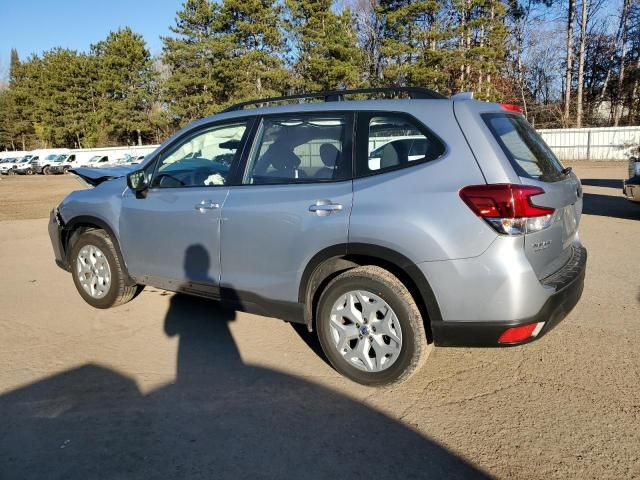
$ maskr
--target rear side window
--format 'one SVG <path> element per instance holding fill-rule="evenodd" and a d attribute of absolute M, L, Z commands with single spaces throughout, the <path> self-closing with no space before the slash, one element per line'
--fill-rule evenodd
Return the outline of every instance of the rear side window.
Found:
<path fill-rule="evenodd" d="M 542 139 L 522 116 L 500 113 L 482 114 L 483 119 L 509 159 L 516 172 L 520 176 L 527 177 L 549 182 L 561 180 L 563 167 L 550 149 Z"/>
<path fill-rule="evenodd" d="M 361 143 L 359 147 L 358 168 L 358 176 L 364 176 L 402 168 L 440 157 L 445 151 L 445 146 L 437 137 L 417 122 L 407 116 L 396 114 L 359 114 L 359 138 L 367 137 L 367 141 L 365 145 Z"/>
<path fill-rule="evenodd" d="M 352 126 L 351 115 L 346 114 L 325 113 L 321 114 L 289 115 L 264 118 L 257 135 L 256 145 L 252 153 L 244 180 L 244 184 L 282 184 L 336 181 L 348 179 L 351 175 L 351 134 Z"/>

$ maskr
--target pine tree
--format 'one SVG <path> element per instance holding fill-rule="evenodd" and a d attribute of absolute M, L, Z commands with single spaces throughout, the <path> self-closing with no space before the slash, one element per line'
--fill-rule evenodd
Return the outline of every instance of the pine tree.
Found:
<path fill-rule="evenodd" d="M 443 12 L 444 2 L 440 0 L 414 1 L 407 0 L 381 0 L 377 12 L 381 19 L 381 52 L 385 66 L 384 77 L 387 83 L 398 85 L 410 85 L 430 87 L 439 90 L 445 90 L 450 53 L 441 48 L 444 43 L 449 41 L 452 33 L 444 24 Z"/>
<path fill-rule="evenodd" d="M 152 88 L 154 72 L 150 55 L 143 38 L 127 27 L 111 33 L 106 39 L 92 46 L 92 52 L 97 61 L 98 75 L 97 89 L 99 96 L 99 120 L 100 131 L 106 133 L 109 137 L 108 141 L 119 143 L 142 143 L 142 133 L 149 133 L 148 115 L 151 109 Z"/>
<path fill-rule="evenodd" d="M 20 61 L 18 51 L 12 47 L 10 55 L 10 63 L 9 78 L 11 82 L 16 76 L 20 65 Z"/>
<path fill-rule="evenodd" d="M 40 58 L 33 55 L 23 63 L 19 60 L 17 54 L 12 54 L 9 86 L 13 103 L 15 109 L 16 121 L 14 125 L 15 140 L 21 150 L 25 150 L 31 146 L 35 146 L 38 140 L 43 141 L 36 134 L 36 127 L 39 123 L 41 116 L 41 110 L 38 102 L 43 98 L 41 90 L 42 67 Z"/>
<path fill-rule="evenodd" d="M 4 88 L 0 90 L 0 113 L 0 150 L 16 150 L 16 143 L 15 120 L 16 120 L 15 107 L 11 90 L 8 88 Z"/>
<path fill-rule="evenodd" d="M 294 69 L 299 79 L 298 86 L 299 90 L 316 91 L 359 86 L 362 82 L 362 70 L 364 63 L 364 57 L 357 43 L 357 37 L 354 25 L 355 21 L 350 11 L 346 10 L 336 14 L 332 9 L 332 0 L 285 0 L 289 13 L 289 28 L 295 43 L 297 58 L 294 64 Z"/>
<path fill-rule="evenodd" d="M 289 76 L 283 65 L 282 54 L 285 46 L 281 31 L 282 10 L 275 0 L 224 0 L 214 18 L 215 36 L 226 54 L 220 56 L 216 71 L 216 79 L 223 87 L 223 96 L 220 107 L 243 100 L 282 95 L 289 81 Z"/>
<path fill-rule="evenodd" d="M 218 6 L 209 0 L 187 0 L 183 5 L 181 10 L 177 12 L 176 25 L 170 28 L 176 37 L 163 37 L 163 50 L 162 61 L 169 73 L 161 88 L 161 97 L 167 106 L 171 121 L 181 126 L 215 111 L 222 99 L 224 86 L 220 81 L 221 60 L 227 55 L 223 45 L 214 37 L 214 18 L 218 11 Z"/>

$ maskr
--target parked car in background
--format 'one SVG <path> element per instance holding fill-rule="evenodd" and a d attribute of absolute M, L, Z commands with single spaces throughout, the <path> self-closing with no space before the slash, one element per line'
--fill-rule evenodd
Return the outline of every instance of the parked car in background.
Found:
<path fill-rule="evenodd" d="M 98 168 L 106 168 L 118 166 L 129 166 L 138 164 L 145 156 L 133 156 L 127 153 L 120 157 L 116 158 L 110 157 L 110 160 L 106 162 L 101 162 L 98 166 Z"/>
<path fill-rule="evenodd" d="M 82 165 L 91 168 L 101 168 L 109 165 L 109 155 L 94 155 L 86 162 Z"/>
<path fill-rule="evenodd" d="M 10 175 L 15 173 L 15 169 L 17 164 L 24 156 L 20 156 L 18 157 L 11 157 L 3 158 L 0 162 L 0 174 L 6 175 Z"/>
<path fill-rule="evenodd" d="M 33 162 L 37 161 L 39 157 L 36 155 L 25 155 L 20 161 L 16 163 L 12 171 L 14 173 L 22 175 L 31 175 L 35 173 L 33 165 Z"/>
<path fill-rule="evenodd" d="M 66 174 L 68 171 L 74 164 L 76 157 L 74 153 L 68 155 L 64 154 L 58 156 L 49 167 L 49 173 L 54 174 Z"/>
<path fill-rule="evenodd" d="M 581 183 L 570 168 L 565 168 L 514 106 L 446 97 L 427 89 L 397 88 L 329 92 L 289 98 L 324 98 L 324 102 L 244 109 L 269 103 L 269 98 L 240 104 L 220 114 L 194 122 L 161 145 L 132 172 L 121 167 L 101 170 L 80 168 L 72 170 L 95 188 L 71 192 L 50 215 L 49 230 L 57 265 L 69 271 L 81 298 L 96 308 L 112 308 L 132 300 L 144 285 L 220 300 L 242 309 L 301 323 L 316 331 L 325 354 L 336 370 L 354 381 L 373 386 L 405 381 L 428 358 L 430 341 L 437 346 L 506 346 L 526 343 L 544 336 L 580 301 L 588 257 L 578 235 L 583 203 Z M 351 93 L 410 94 L 403 100 L 336 101 Z M 424 150 L 414 155 L 405 142 L 414 143 L 423 139 Z"/>
<path fill-rule="evenodd" d="M 4 161 L 3 160 L 11 158 L 11 159 L 20 158 L 29 153 L 28 151 L 0 151 L 0 162 Z"/>
<path fill-rule="evenodd" d="M 623 190 L 624 195 L 631 201 L 640 202 L 640 157 L 631 157 L 629 160 L 629 167 L 628 172 L 629 178 L 624 181 Z"/>
<path fill-rule="evenodd" d="M 34 173 L 45 174 L 50 174 L 50 168 L 53 163 L 59 156 L 63 154 L 67 155 L 71 153 L 69 149 L 59 149 L 45 149 L 35 150 L 31 153 L 35 158 L 32 162 L 32 166 Z"/>

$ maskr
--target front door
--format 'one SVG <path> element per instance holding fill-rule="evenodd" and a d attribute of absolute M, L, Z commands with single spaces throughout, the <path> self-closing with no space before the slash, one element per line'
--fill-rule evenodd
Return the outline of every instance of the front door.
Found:
<path fill-rule="evenodd" d="M 131 190 L 125 193 L 120 221 L 120 234 L 122 251 L 130 274 L 140 282 L 172 290 L 216 296 L 220 280 L 220 230 L 221 210 L 227 197 L 234 164 L 238 163 L 247 130 L 247 121 L 236 121 L 232 123 L 217 124 L 201 129 L 170 145 L 165 152 L 160 153 L 156 165 L 150 167 L 150 187 L 144 198 L 138 198 Z"/>
<path fill-rule="evenodd" d="M 262 300 L 289 302 L 298 302 L 298 286 L 303 270 L 314 255 L 325 248 L 341 245 L 346 249 L 352 198 L 351 164 L 352 158 L 352 115 L 340 113 L 290 114 L 264 117 L 261 121 L 241 185 L 231 187 L 222 212 L 221 243 L 222 287 L 226 293 L 258 303 Z"/>

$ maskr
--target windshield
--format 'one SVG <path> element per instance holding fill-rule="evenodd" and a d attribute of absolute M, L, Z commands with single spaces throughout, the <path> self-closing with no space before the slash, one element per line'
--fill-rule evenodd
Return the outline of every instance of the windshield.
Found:
<path fill-rule="evenodd" d="M 88 162 L 91 163 L 93 163 L 98 161 L 103 157 L 99 155 L 97 155 L 92 157 L 91 157 Z"/>
<path fill-rule="evenodd" d="M 557 159 L 551 150 L 525 119 L 520 115 L 496 113 L 482 115 L 484 120 L 510 161 L 519 176 L 532 178 L 550 182 L 561 180 L 563 167 Z"/>
<path fill-rule="evenodd" d="M 47 156 L 46 155 L 45 160 L 50 160 L 48 161 L 55 160 L 58 156 L 58 154 L 51 154 Z"/>
<path fill-rule="evenodd" d="M 63 162 L 68 156 L 69 155 L 64 154 L 57 156 L 54 160 L 54 162 L 59 163 L 59 162 Z"/>
<path fill-rule="evenodd" d="M 23 158 L 19 163 L 25 163 L 31 160 L 32 158 L 32 156 L 28 155 L 24 157 Z"/>

